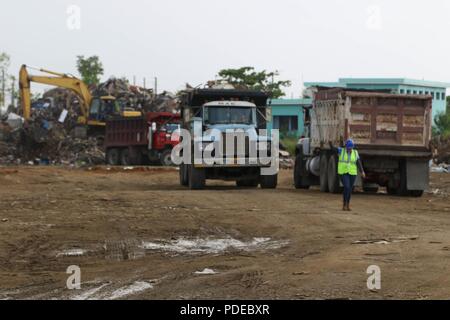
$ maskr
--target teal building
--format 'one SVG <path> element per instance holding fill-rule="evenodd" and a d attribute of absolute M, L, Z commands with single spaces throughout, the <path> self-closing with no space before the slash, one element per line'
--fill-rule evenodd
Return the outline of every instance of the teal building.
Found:
<path fill-rule="evenodd" d="M 380 90 L 388 90 L 392 93 L 403 94 L 419 94 L 431 95 L 433 98 L 433 118 L 440 113 L 446 112 L 446 89 L 450 87 L 450 83 L 437 82 L 433 81 L 418 80 L 403 78 L 341 78 L 336 82 L 306 82 L 305 87 L 319 86 L 332 87 L 339 87 L 357 89 Z"/>
<path fill-rule="evenodd" d="M 274 129 L 280 130 L 280 135 L 300 137 L 305 134 L 304 117 L 304 107 L 310 107 L 312 104 L 312 99 L 272 99 L 268 101 L 271 106 L 271 118 L 267 126 L 269 130 Z"/>

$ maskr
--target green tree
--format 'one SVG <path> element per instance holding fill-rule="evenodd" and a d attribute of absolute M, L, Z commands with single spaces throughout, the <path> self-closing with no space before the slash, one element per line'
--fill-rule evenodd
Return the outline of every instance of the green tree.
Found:
<path fill-rule="evenodd" d="M 435 117 L 435 126 L 433 127 L 433 131 L 434 135 L 438 135 L 444 138 L 445 139 L 450 137 L 450 113 L 448 113 L 442 112 Z"/>
<path fill-rule="evenodd" d="M 446 99 L 446 112 L 449 113 L 450 113 L 450 97 L 449 95 Z"/>
<path fill-rule="evenodd" d="M 224 69 L 219 71 L 218 75 L 221 79 L 220 80 L 228 82 L 238 88 L 243 88 L 262 91 L 269 93 L 272 98 L 278 98 L 284 96 L 285 94 L 282 89 L 284 87 L 289 87 L 292 83 L 289 81 L 276 80 L 275 78 L 279 76 L 279 71 L 267 72 L 266 70 L 256 71 L 254 67 L 242 67 L 237 69 Z"/>
<path fill-rule="evenodd" d="M 100 81 L 101 74 L 102 76 L 104 72 L 103 66 L 98 56 L 93 56 L 85 58 L 85 57 L 81 55 L 77 57 L 77 69 L 83 80 L 87 85 L 98 84 Z"/>

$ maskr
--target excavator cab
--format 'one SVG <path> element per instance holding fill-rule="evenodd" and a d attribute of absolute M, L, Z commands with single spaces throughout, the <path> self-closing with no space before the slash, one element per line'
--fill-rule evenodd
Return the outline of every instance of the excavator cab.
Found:
<path fill-rule="evenodd" d="M 111 116 L 120 115 L 120 107 L 118 103 L 114 97 L 110 96 L 105 96 L 101 97 L 94 97 L 91 102 L 91 104 L 89 109 L 89 113 L 87 121 L 88 125 L 104 125 L 107 118 Z M 81 118 L 78 123 L 84 123 Z"/>

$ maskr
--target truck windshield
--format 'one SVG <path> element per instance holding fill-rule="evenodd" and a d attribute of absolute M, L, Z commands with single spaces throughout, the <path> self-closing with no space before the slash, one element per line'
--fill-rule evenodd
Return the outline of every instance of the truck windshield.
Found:
<path fill-rule="evenodd" d="M 163 129 L 164 129 L 168 132 L 170 133 L 175 131 L 175 130 L 179 129 L 180 125 L 181 124 L 175 123 L 165 123 L 167 124 L 163 125 Z"/>
<path fill-rule="evenodd" d="M 253 124 L 253 108 L 249 107 L 221 107 L 208 107 L 206 114 L 205 123 L 212 124 Z"/>

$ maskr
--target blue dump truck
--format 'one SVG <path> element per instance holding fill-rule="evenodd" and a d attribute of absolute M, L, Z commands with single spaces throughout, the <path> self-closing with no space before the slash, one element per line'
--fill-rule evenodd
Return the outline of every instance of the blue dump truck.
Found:
<path fill-rule="evenodd" d="M 268 97 L 266 93 L 256 91 L 213 88 L 187 90 L 181 96 L 181 111 L 182 123 L 181 127 L 190 133 L 190 138 L 181 138 L 181 145 L 185 148 L 179 153 L 184 159 L 180 166 L 180 184 L 191 189 L 201 189 L 205 187 L 205 181 L 209 179 L 215 179 L 235 181 L 238 187 L 249 187 L 276 188 L 278 171 L 272 170 L 277 165 L 275 157 L 272 157 L 272 152 L 275 147 L 271 138 L 265 133 L 261 133 L 259 129 L 265 129 L 271 112 L 267 106 Z M 199 155 L 205 156 L 206 152 L 213 161 L 208 161 L 207 157 L 198 160 Z M 188 157 L 186 150 L 190 151 Z"/>

